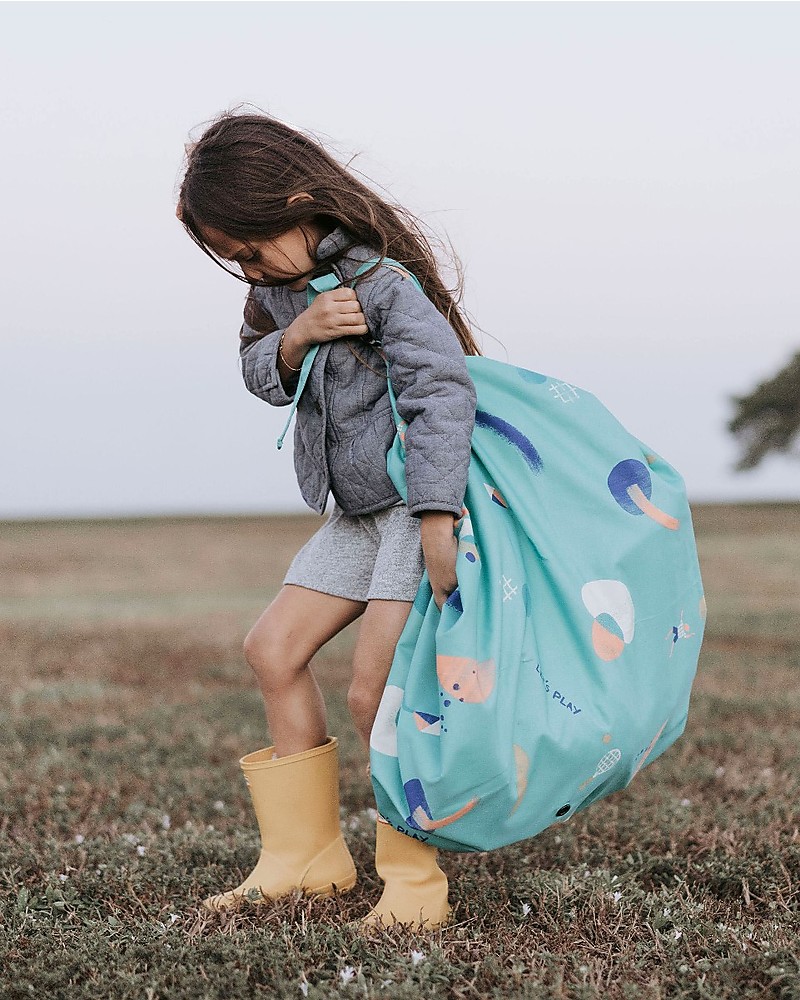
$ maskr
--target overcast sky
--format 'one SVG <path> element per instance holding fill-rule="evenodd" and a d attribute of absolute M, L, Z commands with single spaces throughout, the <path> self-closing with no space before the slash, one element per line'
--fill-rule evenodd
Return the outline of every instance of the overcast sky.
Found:
<path fill-rule="evenodd" d="M 682 472 L 692 500 L 800 498 L 800 463 L 776 455 L 750 474 L 731 471 L 739 450 L 724 428 L 733 411 L 728 399 L 773 374 L 800 346 L 800 59 L 800 6 L 796 3 L 8 3 L 0 4 L 0 188 L 2 192 L 0 386 L 0 518 L 306 510 L 295 481 L 290 447 L 274 446 L 288 412 L 250 396 L 240 379 L 238 341 L 244 286 L 218 270 L 189 240 L 173 216 L 185 140 L 214 115 L 245 100 L 318 137 L 341 161 L 347 160 L 452 242 L 466 270 L 465 307 L 490 337 L 477 333 L 486 354 L 572 382 L 595 393 L 629 429 Z"/>

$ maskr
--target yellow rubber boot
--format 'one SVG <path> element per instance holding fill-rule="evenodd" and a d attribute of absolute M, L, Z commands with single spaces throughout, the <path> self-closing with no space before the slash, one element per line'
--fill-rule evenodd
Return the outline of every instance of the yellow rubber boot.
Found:
<path fill-rule="evenodd" d="M 203 900 L 202 906 L 216 911 L 232 905 L 244 896 L 259 904 L 300 888 L 309 895 L 326 896 L 352 888 L 357 877 L 353 860 L 342 836 L 339 823 L 339 787 L 338 740 L 331 736 L 324 745 L 300 753 L 273 759 L 274 746 L 243 756 L 239 762 L 248 785 L 260 832 L 262 848 L 256 867 L 237 888 Z"/>
<path fill-rule="evenodd" d="M 383 817 L 379 816 L 376 826 L 376 871 L 385 883 L 382 895 L 375 907 L 360 921 L 361 929 L 368 930 L 381 925 L 388 927 L 399 923 L 410 924 L 414 930 L 430 930 L 449 922 L 452 912 L 448 902 L 448 884 L 446 875 L 437 864 L 437 848 L 396 831 Z"/>

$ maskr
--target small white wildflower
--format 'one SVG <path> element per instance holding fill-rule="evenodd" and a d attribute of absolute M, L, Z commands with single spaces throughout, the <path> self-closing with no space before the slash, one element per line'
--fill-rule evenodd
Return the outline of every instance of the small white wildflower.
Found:
<path fill-rule="evenodd" d="M 369 807 L 366 811 L 367 815 L 372 822 L 376 821 L 378 814 L 376 809 Z"/>
<path fill-rule="evenodd" d="M 522 913 L 523 917 L 527 917 L 531 911 L 531 905 L 525 902 L 522 905 Z"/>
<path fill-rule="evenodd" d="M 60 873 L 58 877 L 59 877 L 60 881 L 64 882 L 68 879 L 68 875 L 64 873 Z"/>
<path fill-rule="evenodd" d="M 132 845 L 138 843 L 138 837 L 131 833 L 123 833 L 123 839 L 128 843 Z"/>
<path fill-rule="evenodd" d="M 170 913 L 169 916 L 170 921 L 170 925 L 174 924 L 176 921 L 180 919 L 180 914 Z"/>
<path fill-rule="evenodd" d="M 689 807 L 691 804 L 691 800 L 687 798 L 683 798 L 680 803 L 682 807 Z"/>
<path fill-rule="evenodd" d="M 299 985 L 300 991 L 304 997 L 308 995 L 308 991 L 309 987 L 308 982 L 303 978 Z"/>
<path fill-rule="evenodd" d="M 590 877 L 590 873 L 588 869 L 585 869 L 583 873 L 583 877 L 584 879 L 588 879 Z"/>
<path fill-rule="evenodd" d="M 171 823 L 171 817 L 167 814 L 163 814 L 161 821 L 161 825 L 163 829 L 170 829 Z"/>
<path fill-rule="evenodd" d="M 413 966 L 417 966 L 420 962 L 424 960 L 425 956 L 424 952 L 412 949 L 410 954 Z"/>
<path fill-rule="evenodd" d="M 66 792 L 66 788 L 63 784 L 59 784 L 56 788 L 57 792 L 62 793 L 62 794 Z"/>
<path fill-rule="evenodd" d="M 559 836 L 555 836 L 554 840 L 555 844 L 560 845 L 563 839 Z"/>
<path fill-rule="evenodd" d="M 663 909 L 663 914 L 666 918 L 667 917 L 671 914 L 671 910 L 670 906 Z"/>
<path fill-rule="evenodd" d="M 137 853 L 139 856 L 143 856 L 145 854 L 146 850 L 145 846 L 141 845 L 137 845 Z"/>
<path fill-rule="evenodd" d="M 225 803 L 221 800 L 216 800 L 213 804 L 212 808 L 217 811 L 221 812 L 225 810 Z"/>
<path fill-rule="evenodd" d="M 676 941 L 680 939 L 681 938 L 683 933 L 682 929 L 675 929 L 674 934 L 675 939 Z"/>
<path fill-rule="evenodd" d="M 80 844 L 84 842 L 84 835 L 80 834 L 76 834 L 74 839 L 76 843 Z"/>
<path fill-rule="evenodd" d="M 722 777 L 725 773 L 725 768 L 722 766 L 718 766 L 715 770 L 715 776 L 719 778 L 720 777 Z"/>
<path fill-rule="evenodd" d="M 353 967 L 349 966 L 345 966 L 340 972 L 339 974 L 343 984 L 346 985 L 355 977 L 355 971 Z"/>
<path fill-rule="evenodd" d="M 356 816 L 352 816 L 348 821 L 347 826 L 350 831 L 354 831 L 359 829 L 360 825 L 360 819 Z"/>
<path fill-rule="evenodd" d="M 618 900 L 620 900 L 622 896 L 622 892 L 620 891 L 615 891 L 613 895 L 613 899 L 615 903 L 620 901 Z"/>

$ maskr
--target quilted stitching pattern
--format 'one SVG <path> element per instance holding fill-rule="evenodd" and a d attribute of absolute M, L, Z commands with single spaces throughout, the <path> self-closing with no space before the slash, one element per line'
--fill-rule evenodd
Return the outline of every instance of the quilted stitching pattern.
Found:
<path fill-rule="evenodd" d="M 405 435 L 408 506 L 412 515 L 427 510 L 446 510 L 460 515 L 466 486 L 477 396 L 460 345 L 451 327 L 426 296 L 392 267 L 385 266 L 355 288 L 371 335 L 380 342 L 389 364 L 399 414 L 409 423 Z M 302 496 L 311 509 L 323 514 L 329 489 L 347 514 L 360 514 L 382 509 L 400 498 L 386 471 L 386 454 L 395 433 L 388 396 L 384 362 L 366 339 L 357 337 L 321 344 L 297 408 L 294 441 L 295 468 Z M 253 289 L 252 296 L 278 329 L 249 344 L 241 342 L 242 375 L 249 391 L 275 406 L 291 404 L 277 371 L 277 344 L 283 330 L 307 305 L 306 293 L 278 287 Z M 376 253 L 367 246 L 356 246 L 336 265 L 346 281 L 352 278 L 359 265 Z M 317 248 L 320 259 L 347 242 L 347 232 L 340 226 Z M 358 361 L 345 342 L 349 341 L 374 372 Z M 244 334 L 254 333 L 245 321 Z"/>

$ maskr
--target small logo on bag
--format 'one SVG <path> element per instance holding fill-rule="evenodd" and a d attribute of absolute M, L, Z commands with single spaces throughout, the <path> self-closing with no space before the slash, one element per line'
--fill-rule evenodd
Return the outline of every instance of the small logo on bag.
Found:
<path fill-rule="evenodd" d="M 546 693 L 549 693 L 550 689 L 549 683 L 542 673 L 539 662 L 536 665 L 536 672 L 540 677 L 542 681 L 545 688 Z"/>
<path fill-rule="evenodd" d="M 553 692 L 553 699 L 558 700 L 561 705 L 569 710 L 574 715 L 580 714 L 582 710 L 566 698 L 561 692 L 557 690 Z"/>
<path fill-rule="evenodd" d="M 552 694 L 552 699 L 557 701 L 564 707 L 570 710 L 571 714 L 574 716 L 581 713 L 582 709 L 573 704 L 567 697 L 558 690 L 554 690 Z M 551 690 L 550 683 L 542 672 L 540 664 L 536 663 L 536 672 L 540 677 L 545 688 L 545 692 L 549 694 Z"/>

